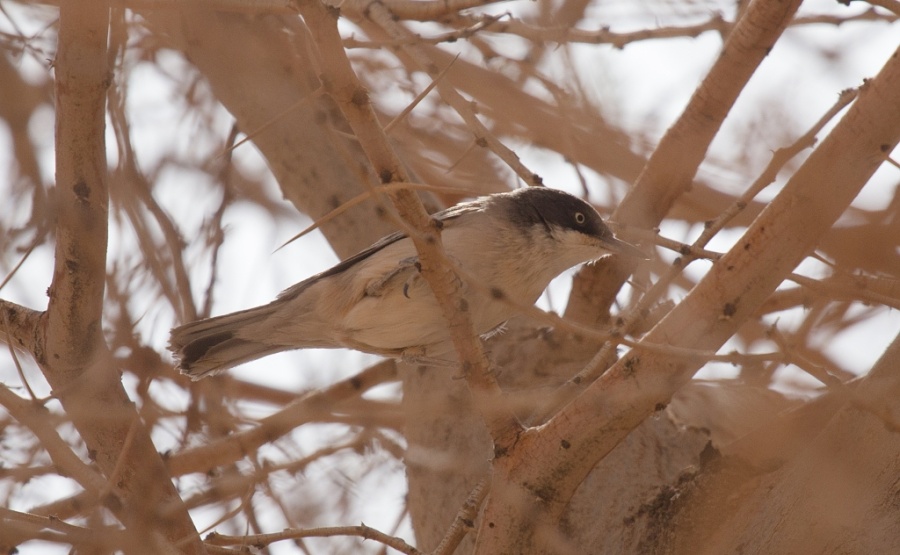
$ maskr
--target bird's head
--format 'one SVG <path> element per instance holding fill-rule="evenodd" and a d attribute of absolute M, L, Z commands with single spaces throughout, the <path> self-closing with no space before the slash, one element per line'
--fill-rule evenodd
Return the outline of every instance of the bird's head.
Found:
<path fill-rule="evenodd" d="M 522 235 L 537 243 L 551 256 L 559 259 L 559 263 L 566 268 L 599 258 L 605 254 L 613 253 L 640 259 L 648 258 L 640 249 L 616 238 L 593 207 L 582 199 L 558 190 L 542 187 L 527 187 L 508 193 L 506 201 L 506 216 Z"/>

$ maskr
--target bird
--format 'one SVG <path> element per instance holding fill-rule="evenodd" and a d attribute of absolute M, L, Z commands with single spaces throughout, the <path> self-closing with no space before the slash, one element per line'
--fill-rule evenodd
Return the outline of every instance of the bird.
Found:
<path fill-rule="evenodd" d="M 416 246 L 407 234 L 396 231 L 334 266 L 289 287 L 268 304 L 181 325 L 171 331 L 169 345 L 181 373 L 196 380 L 278 352 L 306 348 L 345 348 L 415 362 L 433 362 L 452 349 L 447 323 L 433 292 L 420 274 Z M 580 198 L 557 189 L 533 186 L 476 198 L 431 215 L 440 222 L 442 245 L 449 259 L 458 266 L 462 291 L 475 331 L 484 338 L 499 329 L 516 313 L 515 303 L 534 304 L 552 280 L 568 269 L 611 253 L 646 260 L 640 248 L 616 238 L 593 206 Z M 468 280 L 477 280 L 478 286 L 467 285 Z"/>

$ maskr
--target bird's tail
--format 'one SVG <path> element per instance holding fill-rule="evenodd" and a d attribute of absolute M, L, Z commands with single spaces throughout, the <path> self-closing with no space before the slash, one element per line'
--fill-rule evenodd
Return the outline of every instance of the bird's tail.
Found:
<path fill-rule="evenodd" d="M 170 336 L 169 348 L 175 356 L 178 369 L 193 380 L 216 374 L 240 364 L 294 347 L 265 342 L 253 337 L 260 337 L 260 333 L 246 333 L 264 322 L 278 309 L 274 303 L 225 315 L 192 322 L 173 329 Z"/>

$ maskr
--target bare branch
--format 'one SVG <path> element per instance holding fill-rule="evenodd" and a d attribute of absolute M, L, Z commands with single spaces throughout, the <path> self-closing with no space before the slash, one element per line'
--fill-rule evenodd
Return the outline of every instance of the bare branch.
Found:
<path fill-rule="evenodd" d="M 736 245 L 668 316 L 645 337 L 647 342 L 716 349 L 751 315 L 804 257 L 847 206 L 883 161 L 883 153 L 891 151 L 900 140 L 900 52 L 896 53 L 875 79 L 869 81 L 854 105 Z M 699 365 L 682 363 L 635 348 L 541 428 L 526 431 L 509 458 L 499 459 L 485 519 L 495 526 L 480 528 L 479 547 L 487 552 L 514 552 L 536 540 L 535 531 L 556 521 L 573 492 L 590 469 L 644 419 L 667 404 L 672 394 L 693 375 Z M 799 201 L 804 203 L 804 211 L 793 210 Z"/>
<path fill-rule="evenodd" d="M 32 354 L 37 358 L 40 354 L 43 345 L 43 313 L 26 308 L 6 300 L 0 299 L 0 339 L 11 346 Z"/>
<path fill-rule="evenodd" d="M 577 29 L 570 26 L 546 27 L 537 27 L 513 18 L 490 25 L 489 31 L 500 33 L 507 33 L 525 38 L 536 42 L 602 44 L 608 44 L 616 48 L 624 48 L 630 43 L 648 40 L 691 37 L 696 37 L 706 32 L 713 31 L 726 35 L 734 24 L 724 19 L 721 14 L 715 14 L 706 21 L 698 24 L 683 26 L 662 27 L 629 32 L 615 32 L 607 28 L 596 30 Z M 473 18 L 458 16 L 461 21 L 474 26 Z"/>
<path fill-rule="evenodd" d="M 289 529 L 278 533 L 253 535 L 254 536 L 230 536 L 214 533 L 207 536 L 205 542 L 212 545 L 224 546 L 235 545 L 252 545 L 260 547 L 264 547 L 279 541 L 313 537 L 353 536 L 376 541 L 407 555 L 421 555 L 420 551 L 407 543 L 401 538 L 390 536 L 364 524 L 356 526 L 325 527 L 302 530 Z"/>
<path fill-rule="evenodd" d="M 496 137 L 477 117 L 472 107 L 453 86 L 450 82 L 436 77 L 445 73 L 450 67 L 439 70 L 436 61 L 429 57 L 426 50 L 415 44 L 408 44 L 405 49 L 421 71 L 425 71 L 436 80 L 438 89 L 443 99 L 459 114 L 473 134 L 475 145 L 488 148 L 511 168 L 526 185 L 542 185 L 543 181 L 540 176 L 526 167 L 515 153 L 500 141 Z M 370 18 L 394 39 L 411 40 L 412 36 L 382 4 L 374 3 L 368 12 Z"/>
<path fill-rule="evenodd" d="M 481 6 L 485 6 L 507 0 L 430 0 L 426 1 L 416 0 L 387 0 L 383 2 L 385 8 L 399 18 L 423 21 L 435 20 L 451 14 L 455 14 L 460 11 Z M 341 4 L 341 8 L 357 15 L 363 15 L 373 4 L 367 0 L 350 0 Z"/>
<path fill-rule="evenodd" d="M 134 543 L 125 533 L 113 527 L 95 528 L 90 529 L 66 523 L 57 518 L 43 517 L 11 510 L 0 506 L 0 529 L 3 533 L 3 538 L 0 542 L 0 546 L 7 547 L 11 546 L 7 542 L 23 541 L 27 539 L 40 539 L 51 542 L 69 544 L 81 548 L 105 552 L 110 552 L 124 549 L 130 553 L 135 547 Z"/>
<path fill-rule="evenodd" d="M 5 386 L 0 383 L 0 404 L 20 423 L 29 428 L 39 441 L 61 473 L 74 479 L 98 501 L 107 502 L 100 499 L 101 493 L 107 489 L 107 481 L 92 468 L 87 465 L 73 452 L 71 447 L 59 436 L 54 427 L 48 411 L 38 403 L 28 401 L 16 395 Z M 114 498 L 107 501 L 114 504 L 121 502 Z"/>
<path fill-rule="evenodd" d="M 797 0 L 782 3 L 758 2 L 751 3 L 730 34 L 719 57 L 695 92 L 680 118 L 667 132 L 654 152 L 632 189 L 614 213 L 613 219 L 637 227 L 651 228 L 656 227 L 678 197 L 690 187 L 694 176 L 712 141 L 739 94 L 789 23 L 801 2 Z"/>
<path fill-rule="evenodd" d="M 122 472 L 122 479 L 111 485 L 125 499 L 127 510 L 116 511 L 136 537 L 161 550 L 184 540 L 183 549 L 189 553 L 202 553 L 202 543 L 145 429 L 141 425 L 105 347 L 101 326 L 106 266 L 108 196 L 104 134 L 106 95 L 109 79 L 107 60 L 108 7 L 104 3 L 85 5 L 64 4 L 60 9 L 59 49 L 56 64 L 57 126 L 56 130 L 57 216 L 55 270 L 46 317 L 46 332 L 41 346 L 32 351 L 50 385 L 107 477 Z M 147 525 L 164 520 L 167 526 L 156 529 Z M 134 440 L 127 452 L 123 447 L 130 434 Z M 166 539 L 159 538 L 159 530 L 164 530 Z"/>
<path fill-rule="evenodd" d="M 506 411 L 503 404 L 496 402 L 502 394 L 490 371 L 489 364 L 474 330 L 459 289 L 460 285 L 441 246 L 439 231 L 417 197 L 410 191 L 402 189 L 390 195 L 400 215 L 412 227 L 410 236 L 420 254 L 421 272 L 433 290 L 449 325 L 450 334 L 458 352 L 461 364 L 476 402 L 498 447 L 503 449 L 514 441 L 521 428 L 514 416 Z M 342 110 L 382 183 L 387 184 L 397 181 L 406 182 L 411 181 L 389 144 L 383 130 L 374 113 L 366 91 L 360 84 L 347 58 L 337 26 L 337 14 L 317 2 L 301 4 L 300 10 L 318 45 L 327 71 L 325 86 Z"/>
<path fill-rule="evenodd" d="M 352 377 L 337 383 L 325 389 L 311 392 L 292 403 L 280 411 L 262 420 L 257 427 L 239 433 L 235 433 L 197 448 L 182 451 L 170 457 L 167 462 L 169 470 L 175 477 L 193 472 L 207 472 L 217 466 L 232 463 L 254 452 L 262 445 L 280 437 L 301 424 L 321 418 L 330 413 L 332 408 L 339 402 L 359 395 L 375 386 L 396 378 L 396 363 L 392 360 L 386 360 Z"/>
<path fill-rule="evenodd" d="M 801 2 L 797 0 L 780 4 L 761 2 L 752 3 L 731 32 L 718 59 L 697 89 L 678 121 L 669 129 L 646 164 L 631 190 L 613 214 L 612 219 L 634 227 L 652 229 L 656 227 L 678 198 L 690 189 L 695 174 L 711 142 L 741 91 L 790 21 Z M 600 289 L 613 291 L 618 290 L 631 271 L 630 261 L 611 261 L 625 266 L 618 271 L 609 271 L 603 266 L 582 269 L 576 277 L 576 281 L 605 278 Z M 588 287 L 577 283 L 575 291 Z"/>
<path fill-rule="evenodd" d="M 453 523 L 440 543 L 430 555 L 450 555 L 455 552 L 464 536 L 475 529 L 475 520 L 481 507 L 489 492 L 489 480 L 485 477 L 474 488 L 454 519 Z"/>

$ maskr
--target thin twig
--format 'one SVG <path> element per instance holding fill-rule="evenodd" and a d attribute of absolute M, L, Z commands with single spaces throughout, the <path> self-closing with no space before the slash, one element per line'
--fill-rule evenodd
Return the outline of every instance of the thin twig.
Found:
<path fill-rule="evenodd" d="M 93 528 L 89 529 L 67 523 L 57 518 L 37 516 L 33 514 L 11 510 L 0 506 L 0 520 L 4 528 L 8 526 L 16 529 L 30 539 L 40 539 L 52 542 L 69 544 L 78 548 L 97 549 L 101 552 L 112 552 L 120 550 L 132 542 L 128 535 L 120 529 L 106 525 L 101 529 Z M 7 533 L 13 534 L 11 530 L 7 529 Z"/>
<path fill-rule="evenodd" d="M 71 446 L 60 437 L 53 424 L 52 415 L 42 404 L 24 399 L 15 394 L 4 385 L 0 383 L 0 404 L 21 424 L 30 430 L 39 441 L 41 446 L 47 453 L 60 472 L 76 481 L 96 499 L 100 497 L 100 492 L 106 489 L 107 481 L 93 468 L 84 463 L 73 451 Z"/>
<path fill-rule="evenodd" d="M 275 251 L 276 252 L 302 237 L 310 233 L 355 206 L 370 199 L 374 195 L 402 190 L 418 190 L 443 193 L 447 194 L 477 196 L 482 194 L 478 191 L 458 188 L 406 182 L 393 182 L 374 189 L 370 189 L 353 197 L 315 221 L 307 227 L 280 245 Z"/>
<path fill-rule="evenodd" d="M 311 101 L 316 99 L 324 93 L 323 89 L 319 87 L 289 106 L 280 111 L 271 118 L 255 129 L 246 133 L 245 137 L 236 142 L 229 141 L 230 144 L 218 155 L 224 157 L 228 155 L 230 160 L 230 155 L 233 150 L 252 140 L 263 132 L 268 128 L 283 121 L 285 116 L 300 108 Z"/>
<path fill-rule="evenodd" d="M 486 478 L 482 478 L 472 490 L 463 505 L 458 512 L 453 522 L 442 540 L 430 555 L 451 555 L 457 548 L 464 537 L 475 529 L 474 523 L 478 513 L 490 489 L 490 481 Z"/>
<path fill-rule="evenodd" d="M 212 468 L 239 460 L 248 454 L 254 452 L 262 445 L 280 437 L 302 424 L 329 414 L 334 405 L 343 400 L 357 396 L 377 385 L 396 379 L 396 363 L 392 360 L 385 360 L 349 378 L 334 384 L 326 389 L 310 392 L 276 413 L 261 420 L 257 426 L 251 429 L 233 434 L 202 446 L 180 452 L 170 457 L 167 462 L 170 473 L 175 477 L 193 472 L 205 472 Z"/>
<path fill-rule="evenodd" d="M 394 127 L 403 121 L 406 117 L 437 85 L 446 75 L 449 70 L 453 67 L 452 61 L 436 76 L 432 80 L 426 88 L 422 91 L 395 117 L 384 127 L 384 133 L 389 134 Z M 458 55 L 454 60 L 458 59 Z"/>
<path fill-rule="evenodd" d="M 315 537 L 338 537 L 342 536 L 359 537 L 364 540 L 369 539 L 376 541 L 407 555 L 422 555 L 421 551 L 410 545 L 402 538 L 391 536 L 364 524 L 349 526 L 325 527 L 308 529 L 289 529 L 276 533 L 241 536 L 235 536 L 212 533 L 206 536 L 204 542 L 209 545 L 218 546 L 241 545 L 252 545 L 259 548 L 281 541 Z"/>
<path fill-rule="evenodd" d="M 816 137 L 828 122 L 857 97 L 858 89 L 849 89 L 842 92 L 833 106 L 801 136 L 790 145 L 776 151 L 767 166 L 751 186 L 714 221 L 709 223 L 701 234 L 666 271 L 632 309 L 619 317 L 618 322 L 612 333 L 622 336 L 641 318 L 641 314 L 659 301 L 668 289 L 669 285 L 695 258 L 697 251 L 706 253 L 705 247 L 714 236 L 755 197 L 767 186 L 773 182 L 784 165 L 805 149 L 810 148 L 815 144 Z M 614 345 L 605 345 L 572 381 L 585 385 L 591 382 L 604 371 Z"/>
<path fill-rule="evenodd" d="M 472 103 L 468 101 L 449 83 L 437 80 L 439 91 L 443 100 L 457 112 L 472 132 L 478 145 L 488 148 L 503 161 L 528 185 L 542 185 L 542 180 L 539 175 L 526 167 L 512 150 L 507 147 L 479 120 L 472 107 Z M 367 13 L 370 19 L 379 26 L 390 36 L 396 39 L 408 40 L 413 36 L 394 16 L 384 4 L 372 2 Z M 419 44 L 411 43 L 404 47 L 404 51 L 408 53 L 420 70 L 430 75 L 439 74 L 436 63 Z"/>

